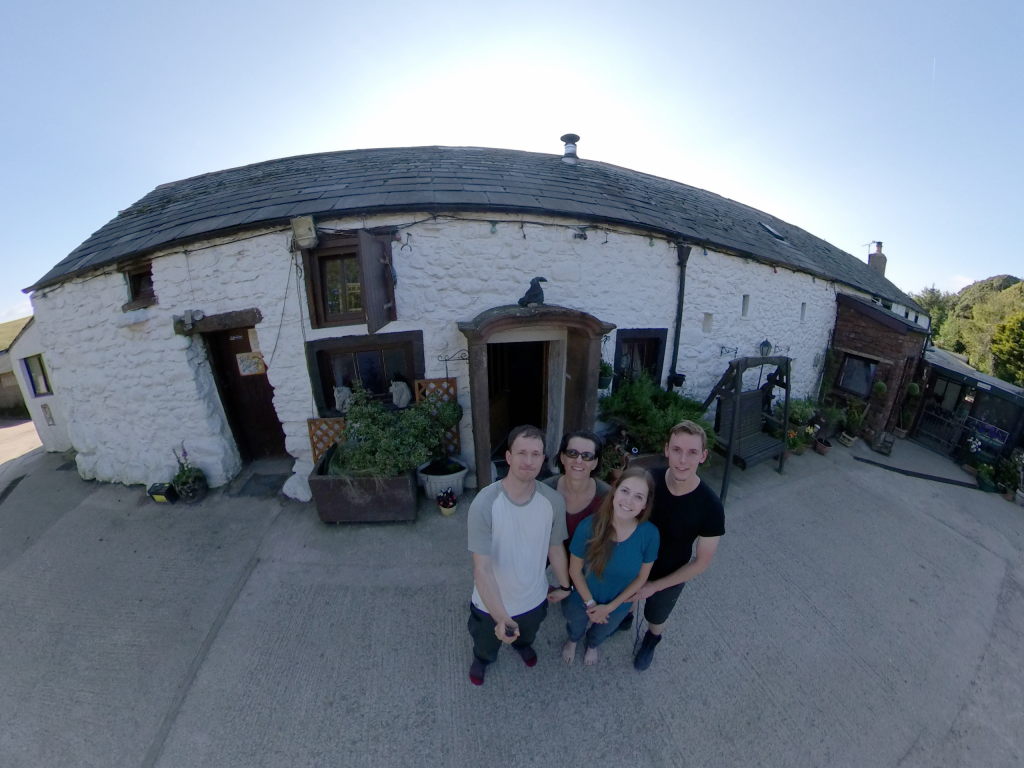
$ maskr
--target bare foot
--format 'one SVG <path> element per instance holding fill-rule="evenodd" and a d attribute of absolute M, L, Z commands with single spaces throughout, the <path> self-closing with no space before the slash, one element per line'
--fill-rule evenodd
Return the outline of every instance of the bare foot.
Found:
<path fill-rule="evenodd" d="M 599 652 L 597 647 L 587 647 L 584 659 L 584 665 L 591 666 L 597 664 L 599 657 Z"/>
<path fill-rule="evenodd" d="M 562 651 L 562 657 L 566 664 L 572 664 L 575 658 L 577 643 L 568 639 L 564 645 Z"/>

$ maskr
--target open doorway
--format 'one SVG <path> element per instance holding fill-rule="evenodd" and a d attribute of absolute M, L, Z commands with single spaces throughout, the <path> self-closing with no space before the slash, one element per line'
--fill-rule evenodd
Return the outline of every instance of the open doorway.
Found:
<path fill-rule="evenodd" d="M 525 341 L 488 344 L 487 360 L 490 431 L 490 456 L 499 468 L 504 464 L 505 440 L 510 429 L 523 424 L 531 424 L 543 430 L 547 428 L 548 341 Z"/>

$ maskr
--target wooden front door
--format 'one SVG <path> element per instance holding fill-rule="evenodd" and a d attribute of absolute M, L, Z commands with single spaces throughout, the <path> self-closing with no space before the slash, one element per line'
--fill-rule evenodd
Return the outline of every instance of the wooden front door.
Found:
<path fill-rule="evenodd" d="M 269 383 L 262 357 L 254 346 L 255 328 L 238 328 L 204 333 L 212 368 L 225 412 L 240 454 L 244 460 L 286 455 L 284 434 L 272 402 L 273 388 Z"/>

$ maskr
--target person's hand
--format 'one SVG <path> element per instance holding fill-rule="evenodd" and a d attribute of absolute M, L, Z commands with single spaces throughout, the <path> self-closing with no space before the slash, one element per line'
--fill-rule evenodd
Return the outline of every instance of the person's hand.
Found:
<path fill-rule="evenodd" d="M 548 592 L 547 599 L 549 603 L 556 603 L 562 601 L 571 594 L 571 590 L 568 590 L 557 588 Z"/>
<path fill-rule="evenodd" d="M 509 644 L 515 641 L 519 636 L 519 628 L 517 624 L 510 619 L 496 620 L 495 629 L 495 634 L 501 642 Z M 511 631 L 506 633 L 506 626 Z"/>
<path fill-rule="evenodd" d="M 607 623 L 609 614 L 612 612 L 608 605 L 598 604 L 587 609 L 587 614 L 590 621 L 596 624 L 603 624 Z"/>
<path fill-rule="evenodd" d="M 630 599 L 633 600 L 637 600 L 646 599 L 650 597 L 658 591 L 660 590 L 654 587 L 652 582 L 647 582 L 632 595 Z"/>

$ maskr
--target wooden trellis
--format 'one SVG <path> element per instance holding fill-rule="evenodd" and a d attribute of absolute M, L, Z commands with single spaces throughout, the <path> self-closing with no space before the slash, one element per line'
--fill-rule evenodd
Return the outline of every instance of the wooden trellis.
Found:
<path fill-rule="evenodd" d="M 345 419 L 338 417 L 330 418 L 311 418 L 307 420 L 314 465 L 318 463 L 322 457 L 344 432 Z"/>
<path fill-rule="evenodd" d="M 457 402 L 457 378 L 450 378 L 423 379 L 414 381 L 414 394 L 416 402 L 433 396 L 444 402 Z M 461 446 L 459 432 L 459 424 L 445 432 L 443 442 L 446 452 L 450 455 L 456 455 L 460 453 Z"/>

